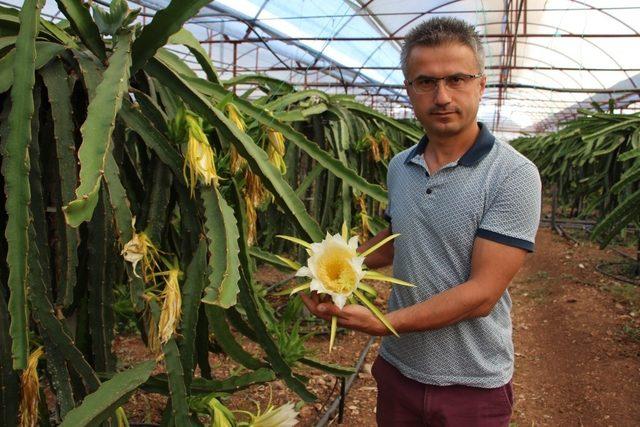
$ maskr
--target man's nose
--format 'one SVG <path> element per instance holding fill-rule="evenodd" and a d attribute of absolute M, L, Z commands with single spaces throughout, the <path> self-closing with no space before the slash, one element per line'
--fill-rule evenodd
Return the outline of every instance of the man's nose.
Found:
<path fill-rule="evenodd" d="M 451 102 L 451 99 L 443 79 L 437 82 L 434 94 L 434 103 L 438 105 L 445 105 Z"/>

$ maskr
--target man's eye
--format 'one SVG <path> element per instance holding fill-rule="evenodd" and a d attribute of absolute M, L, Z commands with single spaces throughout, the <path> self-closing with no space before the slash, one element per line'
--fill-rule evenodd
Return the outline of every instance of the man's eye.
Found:
<path fill-rule="evenodd" d="M 450 84 L 457 85 L 464 83 L 465 79 L 463 76 L 452 76 L 447 79 L 448 80 Z"/>
<path fill-rule="evenodd" d="M 424 87 L 428 87 L 435 86 L 436 82 L 435 79 L 422 78 L 415 81 L 420 86 Z"/>

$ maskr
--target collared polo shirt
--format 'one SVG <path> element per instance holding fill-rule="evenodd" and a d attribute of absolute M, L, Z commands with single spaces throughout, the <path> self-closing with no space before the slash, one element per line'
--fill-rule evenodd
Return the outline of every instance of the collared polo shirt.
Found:
<path fill-rule="evenodd" d="M 401 234 L 394 241 L 393 273 L 395 277 L 413 283 L 416 287 L 394 286 L 388 303 L 389 312 L 414 305 L 467 281 L 470 275 L 473 244 L 477 237 L 532 251 L 539 222 L 541 202 L 541 183 L 536 166 L 506 143 L 496 139 L 483 124 L 479 122 L 480 132 L 473 146 L 458 160 L 446 165 L 434 174 L 430 173 L 422 155 L 429 141 L 425 137 L 416 145 L 396 155 L 389 163 L 387 181 L 389 200 L 386 216 L 391 222 L 392 232 Z M 426 384 L 441 385 L 458 384 L 492 389 L 506 384 L 512 378 L 514 357 L 509 292 L 505 291 L 488 316 L 466 320 L 438 329 L 384 337 L 379 354 L 409 378 Z"/>

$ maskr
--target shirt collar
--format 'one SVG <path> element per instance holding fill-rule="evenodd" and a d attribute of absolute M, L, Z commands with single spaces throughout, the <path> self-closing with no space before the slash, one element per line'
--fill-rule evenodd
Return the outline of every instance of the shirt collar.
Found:
<path fill-rule="evenodd" d="M 475 164 L 488 154 L 493 147 L 495 140 L 495 138 L 488 129 L 487 126 L 480 122 L 478 124 L 480 131 L 472 147 L 459 159 L 458 164 L 465 166 L 471 166 Z M 418 155 L 422 156 L 429 140 L 425 134 L 421 139 L 417 145 L 411 150 L 403 163 L 408 164 L 414 157 Z"/>

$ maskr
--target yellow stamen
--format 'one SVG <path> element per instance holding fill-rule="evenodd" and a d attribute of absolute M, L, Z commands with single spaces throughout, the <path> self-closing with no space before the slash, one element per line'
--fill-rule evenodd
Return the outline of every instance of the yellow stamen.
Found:
<path fill-rule="evenodd" d="M 357 284 L 357 277 L 356 272 L 349 261 L 353 256 L 352 251 L 344 249 L 340 247 L 334 247 L 323 254 L 318 261 L 318 278 L 324 285 L 327 290 L 340 294 L 344 294 L 351 293 Z"/>

